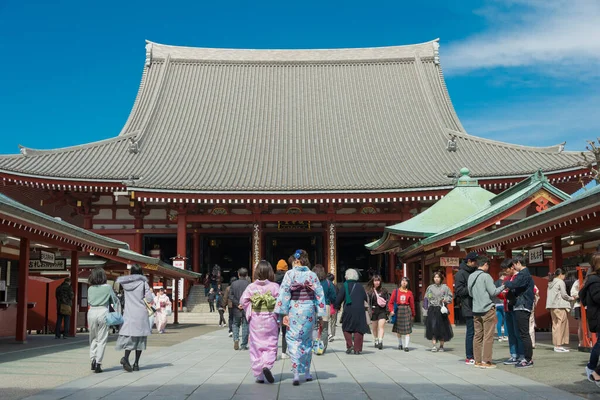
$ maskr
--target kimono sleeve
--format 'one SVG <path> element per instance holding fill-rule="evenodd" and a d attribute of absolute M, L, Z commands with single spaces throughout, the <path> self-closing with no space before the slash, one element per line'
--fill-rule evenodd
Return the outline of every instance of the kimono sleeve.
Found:
<path fill-rule="evenodd" d="M 239 304 L 241 305 L 245 313 L 246 318 L 249 322 L 251 318 L 252 309 L 251 294 L 253 284 L 249 285 L 248 285 L 242 294 L 240 298 Z"/>
<path fill-rule="evenodd" d="M 315 273 L 312 273 L 312 278 L 315 289 L 315 304 L 316 310 L 318 314 L 318 317 L 325 317 L 327 313 L 327 309 L 325 304 L 325 300 L 323 288 Z"/>
<path fill-rule="evenodd" d="M 291 284 L 291 275 L 294 271 L 287 271 L 283 279 L 279 289 L 279 293 L 274 311 L 274 313 L 283 315 L 287 315 L 289 313 L 291 298 L 291 292 L 290 288 Z"/>

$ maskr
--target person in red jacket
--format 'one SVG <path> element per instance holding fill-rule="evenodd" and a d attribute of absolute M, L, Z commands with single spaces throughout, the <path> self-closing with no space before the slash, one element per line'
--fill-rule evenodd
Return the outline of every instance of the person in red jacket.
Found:
<path fill-rule="evenodd" d="M 405 277 L 401 280 L 400 287 L 393 291 L 392 295 L 388 304 L 389 310 L 391 316 L 396 316 L 394 325 L 392 331 L 397 334 L 399 342 L 398 349 L 407 352 L 409 351 L 409 343 L 410 335 L 412 332 L 412 320 L 415 316 L 414 299 L 413 293 L 410 290 L 410 283 L 409 278 Z"/>

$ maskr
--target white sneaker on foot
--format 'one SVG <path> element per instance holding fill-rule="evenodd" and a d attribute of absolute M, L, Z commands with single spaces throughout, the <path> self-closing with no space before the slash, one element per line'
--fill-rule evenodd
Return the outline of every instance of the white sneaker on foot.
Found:
<path fill-rule="evenodd" d="M 286 353 L 282 353 L 281 358 L 282 359 L 288 359 L 289 357 Z"/>
<path fill-rule="evenodd" d="M 569 352 L 569 350 L 564 348 L 565 347 L 554 347 L 554 352 Z"/>

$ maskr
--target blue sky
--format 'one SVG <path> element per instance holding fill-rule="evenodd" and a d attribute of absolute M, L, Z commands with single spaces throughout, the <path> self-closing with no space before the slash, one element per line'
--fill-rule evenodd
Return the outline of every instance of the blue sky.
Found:
<path fill-rule="evenodd" d="M 266 1 L 120 1 L 86 2 L 78 0 L 0 0 L 0 153 L 17 153 L 19 143 L 34 148 L 58 148 L 116 136 L 126 120 L 138 89 L 145 57 L 144 40 L 176 45 L 241 48 L 326 48 L 379 46 L 409 44 L 440 38 L 440 56 L 452 100 L 469 134 L 526 145 L 543 146 L 567 141 L 567 149 L 578 150 L 585 148 L 585 141 L 600 136 L 600 0 L 480 0 L 453 2 L 442 0 L 422 2 L 400 0 L 368 2 L 362 1 L 306 1 L 298 2 Z"/>

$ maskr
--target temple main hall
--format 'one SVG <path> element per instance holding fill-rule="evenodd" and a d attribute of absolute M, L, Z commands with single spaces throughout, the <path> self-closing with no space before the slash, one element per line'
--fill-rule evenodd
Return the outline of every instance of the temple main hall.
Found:
<path fill-rule="evenodd" d="M 185 257 L 185 268 L 203 274 L 218 264 L 225 280 L 241 267 L 250 267 L 261 258 L 275 263 L 299 248 L 307 249 L 313 260 L 341 278 L 345 268 L 357 268 L 366 278 L 368 271 L 381 273 L 386 281 L 392 281 L 399 262 L 393 252 L 373 254 L 363 245 L 379 240 L 386 226 L 396 225 L 428 209 L 454 188 L 464 167 L 483 189 L 498 195 L 541 170 L 548 183 L 569 195 L 576 191 L 587 172 L 580 164 L 580 152 L 564 151 L 564 143 L 548 147 L 529 147 L 481 138 L 467 133 L 455 111 L 445 83 L 438 40 L 424 43 L 394 47 L 317 50 L 247 50 L 180 47 L 147 42 L 144 50 L 140 45 L 141 83 L 130 113 L 121 130 L 105 141 L 85 143 L 85 131 L 71 133 L 83 137 L 79 146 L 40 151 L 24 136 L 20 154 L 0 156 L 1 192 L 21 203 L 98 234 L 126 243 L 134 252 L 156 256 L 169 263 L 177 255 Z M 0 249 L 0 258 L 12 256 L 8 249 L 19 245 L 10 241 Z M 410 247 L 415 238 L 396 236 L 400 247 Z M 98 61 L 110 63 L 110 54 Z M 527 217 L 526 210 L 514 218 Z"/>

